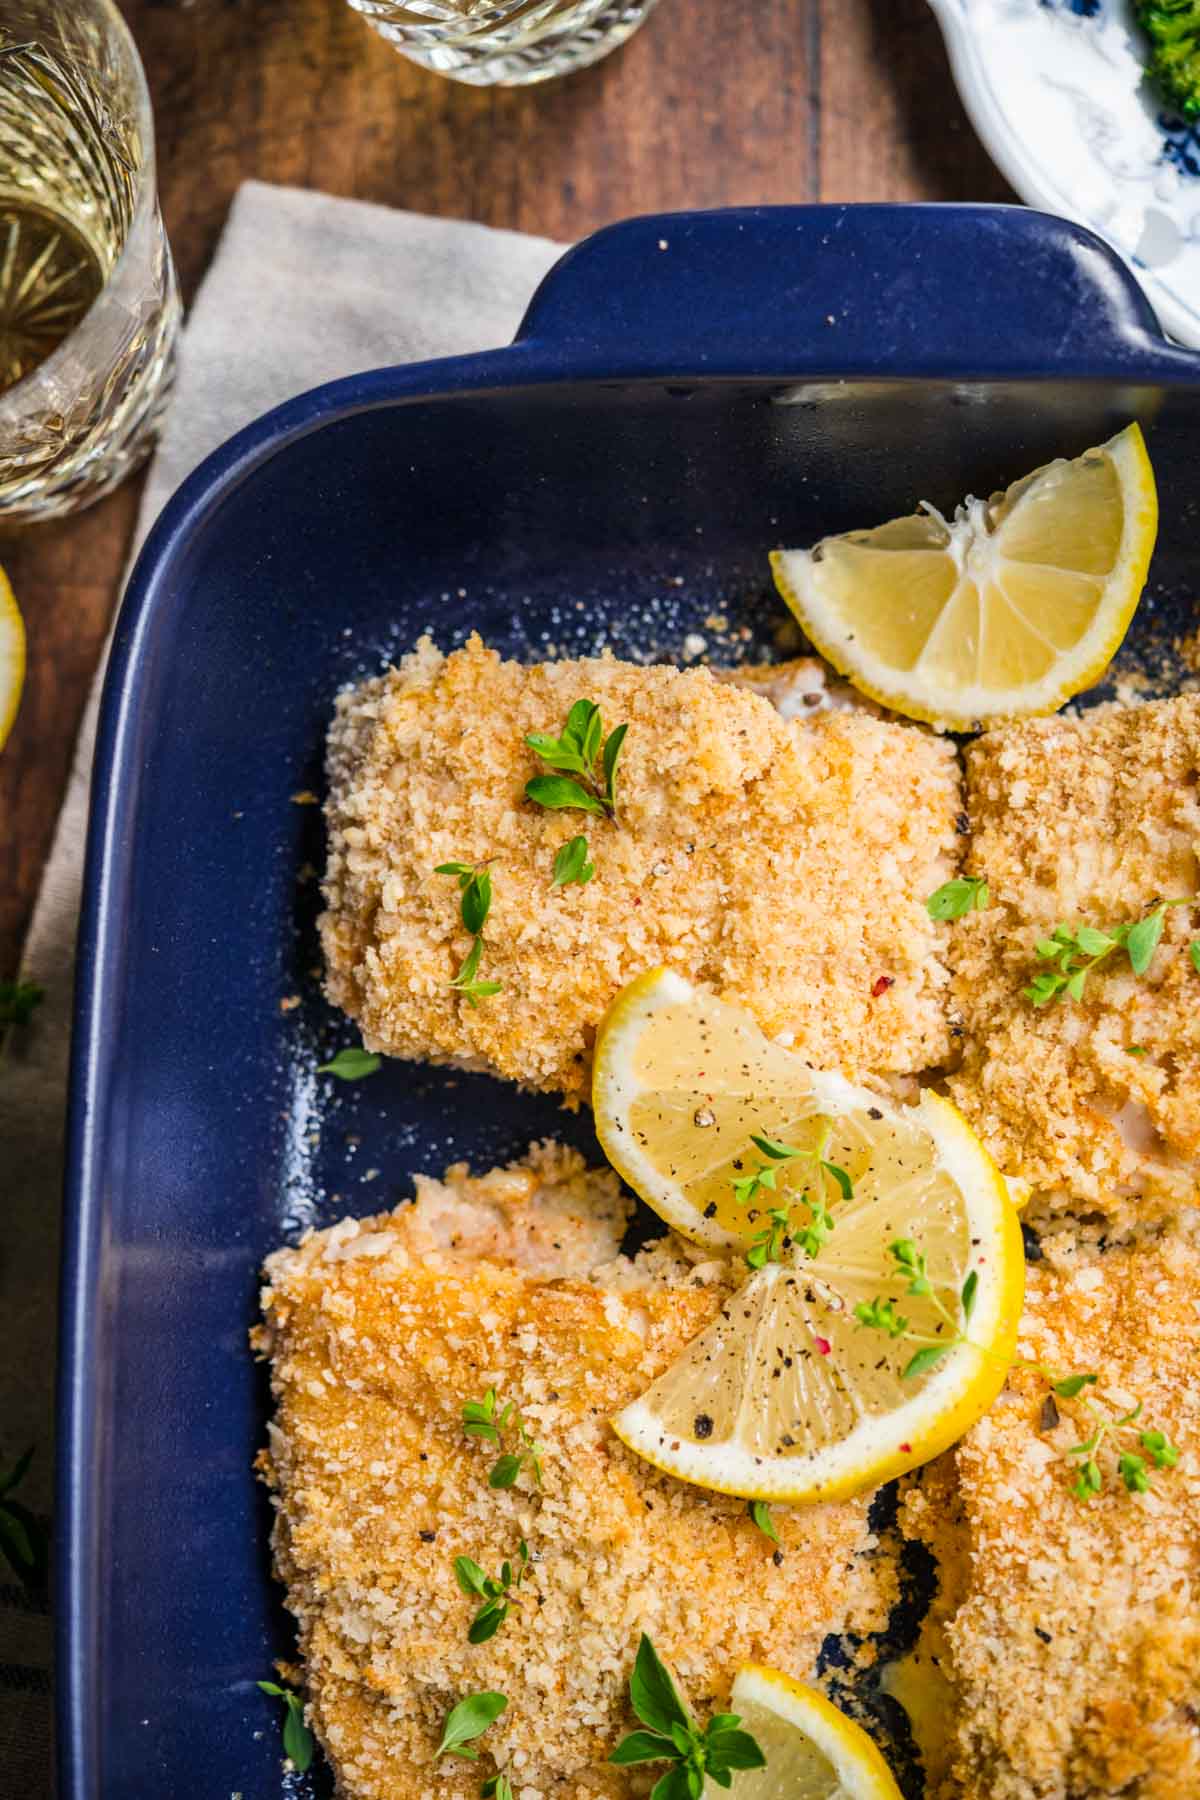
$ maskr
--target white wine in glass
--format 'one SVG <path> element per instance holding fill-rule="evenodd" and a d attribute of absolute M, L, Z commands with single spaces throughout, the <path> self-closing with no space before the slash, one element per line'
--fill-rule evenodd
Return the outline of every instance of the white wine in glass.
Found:
<path fill-rule="evenodd" d="M 349 0 L 402 54 L 432 70 L 473 85 L 519 85 L 546 80 L 588 65 L 616 48 L 628 38 L 656 4 L 656 0 Z"/>
<path fill-rule="evenodd" d="M 0 0 L 0 527 L 12 527 L 70 512 L 104 494 L 138 463 L 148 450 L 169 391 L 180 304 L 155 192 L 152 118 L 142 70 L 128 30 L 110 0 Z"/>

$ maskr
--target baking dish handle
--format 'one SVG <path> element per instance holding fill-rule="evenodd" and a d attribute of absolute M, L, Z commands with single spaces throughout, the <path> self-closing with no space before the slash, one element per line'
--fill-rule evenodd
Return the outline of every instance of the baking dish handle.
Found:
<path fill-rule="evenodd" d="M 517 342 L 564 351 L 564 373 L 584 373 L 589 363 L 631 374 L 701 372 L 802 375 L 1045 376 L 1200 379 L 1200 358 L 1169 343 L 1131 272 L 1098 236 L 1060 218 L 1016 206 L 864 205 L 732 209 L 637 218 L 600 231 L 567 253 L 544 278 L 523 321 Z"/>

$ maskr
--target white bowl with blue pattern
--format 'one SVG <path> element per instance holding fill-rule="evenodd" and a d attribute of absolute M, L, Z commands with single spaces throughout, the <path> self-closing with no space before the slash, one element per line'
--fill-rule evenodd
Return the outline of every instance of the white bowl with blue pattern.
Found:
<path fill-rule="evenodd" d="M 930 0 L 946 39 L 956 84 L 976 131 L 1012 187 L 1030 205 L 1074 219 L 1096 231 L 1126 258 L 1143 284 L 1165 329 L 1183 343 L 1200 345 L 1200 124 L 1186 125 L 1164 104 L 1145 75 L 1147 46 L 1128 0 Z"/>

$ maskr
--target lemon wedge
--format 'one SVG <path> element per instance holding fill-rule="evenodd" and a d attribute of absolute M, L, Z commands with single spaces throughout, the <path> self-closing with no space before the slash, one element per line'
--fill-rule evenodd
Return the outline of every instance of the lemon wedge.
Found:
<path fill-rule="evenodd" d="M 741 1717 L 742 1727 L 756 1738 L 766 1758 L 766 1767 L 736 1773 L 732 1786 L 733 1800 L 901 1800 L 901 1793 L 873 1740 L 820 1692 L 768 1667 L 750 1664 L 740 1669 L 732 1687 L 731 1711 Z M 705 1787 L 706 1800 L 715 1800 L 720 1790 L 710 1782 Z"/>
<path fill-rule="evenodd" d="M 17 713 L 24 683 L 26 642 L 23 620 L 5 572 L 0 568 L 0 749 L 6 741 Z"/>
<path fill-rule="evenodd" d="M 929 1460 L 963 1434 L 996 1398 L 1014 1349 L 1025 1281 L 1021 1233 L 1001 1176 L 965 1121 L 948 1102 L 927 1091 L 915 1107 L 901 1107 L 833 1072 L 822 1072 L 766 1039 L 749 1016 L 661 968 L 641 976 L 618 995 L 598 1035 L 592 1101 L 600 1141 L 613 1166 L 662 1218 L 694 1240 L 753 1260 L 769 1239 L 769 1255 L 753 1270 L 712 1325 L 613 1423 L 617 1435 L 638 1455 L 681 1479 L 720 1492 L 795 1503 L 828 1500 L 859 1492 Z M 854 1308 L 887 1299 L 906 1324 L 902 1337 L 861 1322 Z M 896 1259 L 896 1244 L 910 1244 L 926 1259 L 928 1292 L 910 1293 L 911 1272 Z M 948 1345 L 926 1368 L 910 1369 L 916 1352 Z M 823 1242 L 811 1239 L 815 1195 L 825 1218 Z M 765 1170 L 771 1179 L 747 1197 L 746 1183 Z M 756 1146 L 756 1138 L 788 1153 L 778 1161 Z M 958 1336 L 969 1312 L 969 1341 Z"/>
<path fill-rule="evenodd" d="M 968 498 L 949 521 L 931 507 L 877 527 L 825 539 L 810 550 L 776 550 L 769 558 L 778 590 L 814 646 L 863 693 L 899 713 L 949 729 L 968 729 L 984 721 L 1052 712 L 1100 677 L 1123 640 L 1143 588 L 1156 537 L 1157 503 L 1154 475 L 1142 434 L 1136 422 L 1104 444 L 1071 461 L 1056 459 L 987 501 Z"/>

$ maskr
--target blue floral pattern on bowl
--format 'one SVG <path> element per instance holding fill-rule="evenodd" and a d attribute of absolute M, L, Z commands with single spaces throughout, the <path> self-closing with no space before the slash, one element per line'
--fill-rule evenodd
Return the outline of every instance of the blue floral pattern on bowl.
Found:
<path fill-rule="evenodd" d="M 957 86 L 976 130 L 1006 178 L 1028 204 L 1072 218 L 1096 231 L 1125 257 L 1140 278 L 1166 329 L 1183 342 L 1200 344 L 1200 129 L 1167 111 L 1145 75 L 1146 45 L 1128 0 L 930 0 L 946 38 Z"/>

